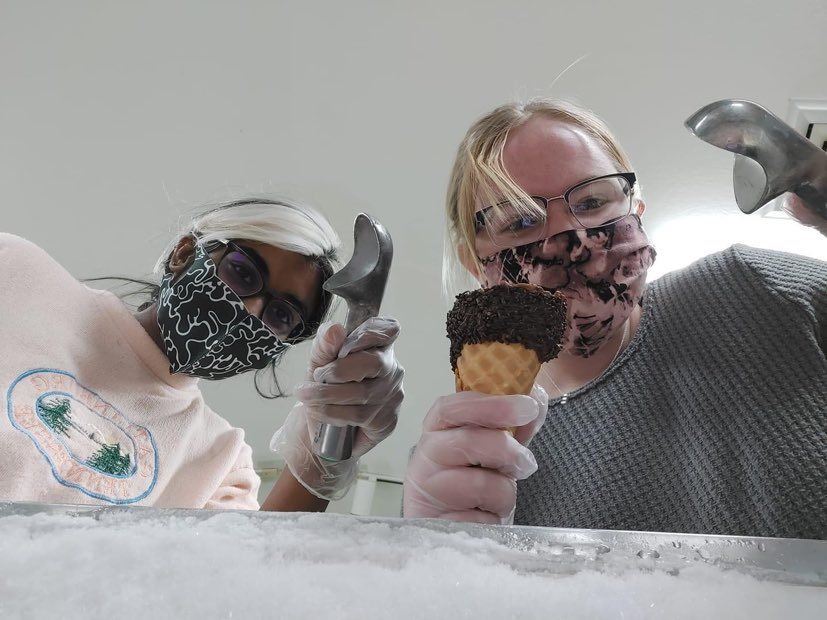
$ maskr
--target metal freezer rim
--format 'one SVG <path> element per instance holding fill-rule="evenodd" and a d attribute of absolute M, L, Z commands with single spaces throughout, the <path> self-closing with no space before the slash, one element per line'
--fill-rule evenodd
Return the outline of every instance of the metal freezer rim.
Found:
<path fill-rule="evenodd" d="M 493 559 L 510 565 L 516 571 L 530 573 L 571 574 L 584 570 L 614 571 L 632 568 L 665 572 L 675 575 L 688 566 L 707 564 L 766 580 L 808 586 L 827 587 L 827 541 L 817 540 L 612 530 L 597 530 L 469 524 L 435 519 L 406 519 L 311 513 L 271 513 L 248 511 L 222 511 L 136 507 L 0 502 L 0 517 L 60 514 L 101 521 L 111 517 L 134 519 L 184 517 L 197 521 L 232 512 L 258 522 L 305 523 L 329 519 L 348 520 L 355 528 L 360 524 L 383 524 L 391 528 L 417 528 L 445 534 L 461 532 L 473 538 L 492 541 L 500 546 L 493 554 Z"/>

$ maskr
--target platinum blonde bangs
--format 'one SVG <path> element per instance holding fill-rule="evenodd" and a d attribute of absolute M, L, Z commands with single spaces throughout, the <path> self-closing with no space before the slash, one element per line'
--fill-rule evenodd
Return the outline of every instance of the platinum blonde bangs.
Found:
<path fill-rule="evenodd" d="M 309 257 L 324 258 L 335 264 L 335 256 L 341 242 L 338 236 L 324 216 L 312 207 L 283 198 L 250 198 L 221 205 L 191 219 L 177 234 L 161 255 L 155 265 L 154 272 L 158 275 L 163 275 L 169 255 L 183 236 L 195 234 L 204 242 L 233 239 L 260 242 Z"/>
<path fill-rule="evenodd" d="M 583 130 L 593 137 L 617 166 L 619 172 L 632 170 L 631 162 L 604 121 L 591 111 L 571 102 L 543 98 L 503 105 L 482 117 L 470 127 L 458 149 L 449 181 L 446 204 L 446 231 L 443 255 L 443 294 L 450 305 L 456 293 L 473 288 L 479 288 L 482 266 L 474 248 L 477 234 L 475 212 L 481 208 L 494 207 L 487 215 L 494 224 L 503 220 L 497 206 L 506 203 L 523 215 L 545 218 L 545 212 L 514 181 L 505 169 L 503 162 L 503 151 L 510 131 L 538 114 L 553 119 L 568 123 Z M 637 185 L 633 190 L 640 201 L 640 190 Z M 463 266 L 463 262 L 472 267 L 471 272 Z"/>

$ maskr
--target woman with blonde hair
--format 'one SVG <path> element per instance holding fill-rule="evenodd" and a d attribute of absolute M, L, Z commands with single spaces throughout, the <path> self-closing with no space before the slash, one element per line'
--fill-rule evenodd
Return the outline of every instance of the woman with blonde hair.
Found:
<path fill-rule="evenodd" d="M 532 283 L 563 294 L 568 301 L 568 325 L 560 355 L 543 365 L 532 396 L 488 396 L 470 392 L 440 397 L 425 418 L 424 430 L 412 456 L 404 486 L 404 516 L 546 526 L 820 538 L 827 537 L 824 513 L 827 502 L 827 358 L 827 264 L 815 259 L 737 245 L 646 285 L 647 271 L 657 257 L 642 224 L 645 205 L 632 164 L 606 125 L 590 111 L 569 103 L 537 100 L 501 106 L 472 125 L 459 148 L 448 189 L 448 271 L 458 263 L 483 287 L 506 283 Z M 513 437 L 499 429 L 517 427 Z"/>
<path fill-rule="evenodd" d="M 244 441 L 244 433 L 207 407 L 197 379 L 219 380 L 251 371 L 272 372 L 284 353 L 296 343 L 315 337 L 307 380 L 295 390 L 300 399 L 272 443 L 288 465 L 263 507 L 272 510 L 324 510 L 329 500 L 342 496 L 356 475 L 358 458 L 393 431 L 402 397 L 402 372 L 392 352 L 399 325 L 392 319 L 378 318 L 368 321 L 346 337 L 343 326 L 324 322 L 332 300 L 321 284 L 333 273 L 339 239 L 325 218 L 314 209 L 284 200 L 248 199 L 224 204 L 194 218 L 173 240 L 155 267 L 160 283 L 148 285 L 149 298 L 134 314 L 113 294 L 92 289 L 78 282 L 40 248 L 18 237 L 0 233 L 0 342 L 4 343 L 0 374 L 5 412 L 0 418 L 0 499 L 7 501 L 149 505 L 162 507 L 257 509 L 260 481 L 253 468 L 251 449 Z M 358 426 L 352 459 L 329 464 L 317 458 L 310 447 L 313 434 L 321 423 Z"/>

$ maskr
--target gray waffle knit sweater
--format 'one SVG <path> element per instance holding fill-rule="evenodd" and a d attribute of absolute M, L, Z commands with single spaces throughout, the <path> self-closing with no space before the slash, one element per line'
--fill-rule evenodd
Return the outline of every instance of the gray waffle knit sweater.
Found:
<path fill-rule="evenodd" d="M 649 284 L 643 298 L 643 318 L 631 345 L 601 377 L 569 395 L 568 402 L 552 401 L 546 423 L 531 445 L 540 470 L 519 485 L 515 523 L 540 526 L 812 538 L 827 539 L 827 263 L 789 254 L 736 245 Z"/>

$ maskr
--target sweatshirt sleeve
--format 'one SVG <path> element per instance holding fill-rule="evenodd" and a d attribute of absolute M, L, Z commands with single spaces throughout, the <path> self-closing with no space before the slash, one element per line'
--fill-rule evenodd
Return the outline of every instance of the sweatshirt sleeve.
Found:
<path fill-rule="evenodd" d="M 259 510 L 259 505 L 257 498 L 261 480 L 254 470 L 252 459 L 252 450 L 245 442 L 239 451 L 239 455 L 230 471 L 213 495 L 203 508 L 217 510 Z"/>
<path fill-rule="evenodd" d="M 773 291 L 804 314 L 808 323 L 812 325 L 816 337 L 823 351 L 827 349 L 827 262 L 813 258 L 789 253 L 759 249 L 737 244 L 734 248 L 740 260 Z"/>
<path fill-rule="evenodd" d="M 45 251 L 30 241 L 14 235 L 0 232 L 0 287 L 4 294 L 14 290 L 17 307 L 24 307 L 25 295 L 42 296 L 42 291 L 51 290 L 59 290 L 61 295 L 75 294 L 84 287 Z"/>

